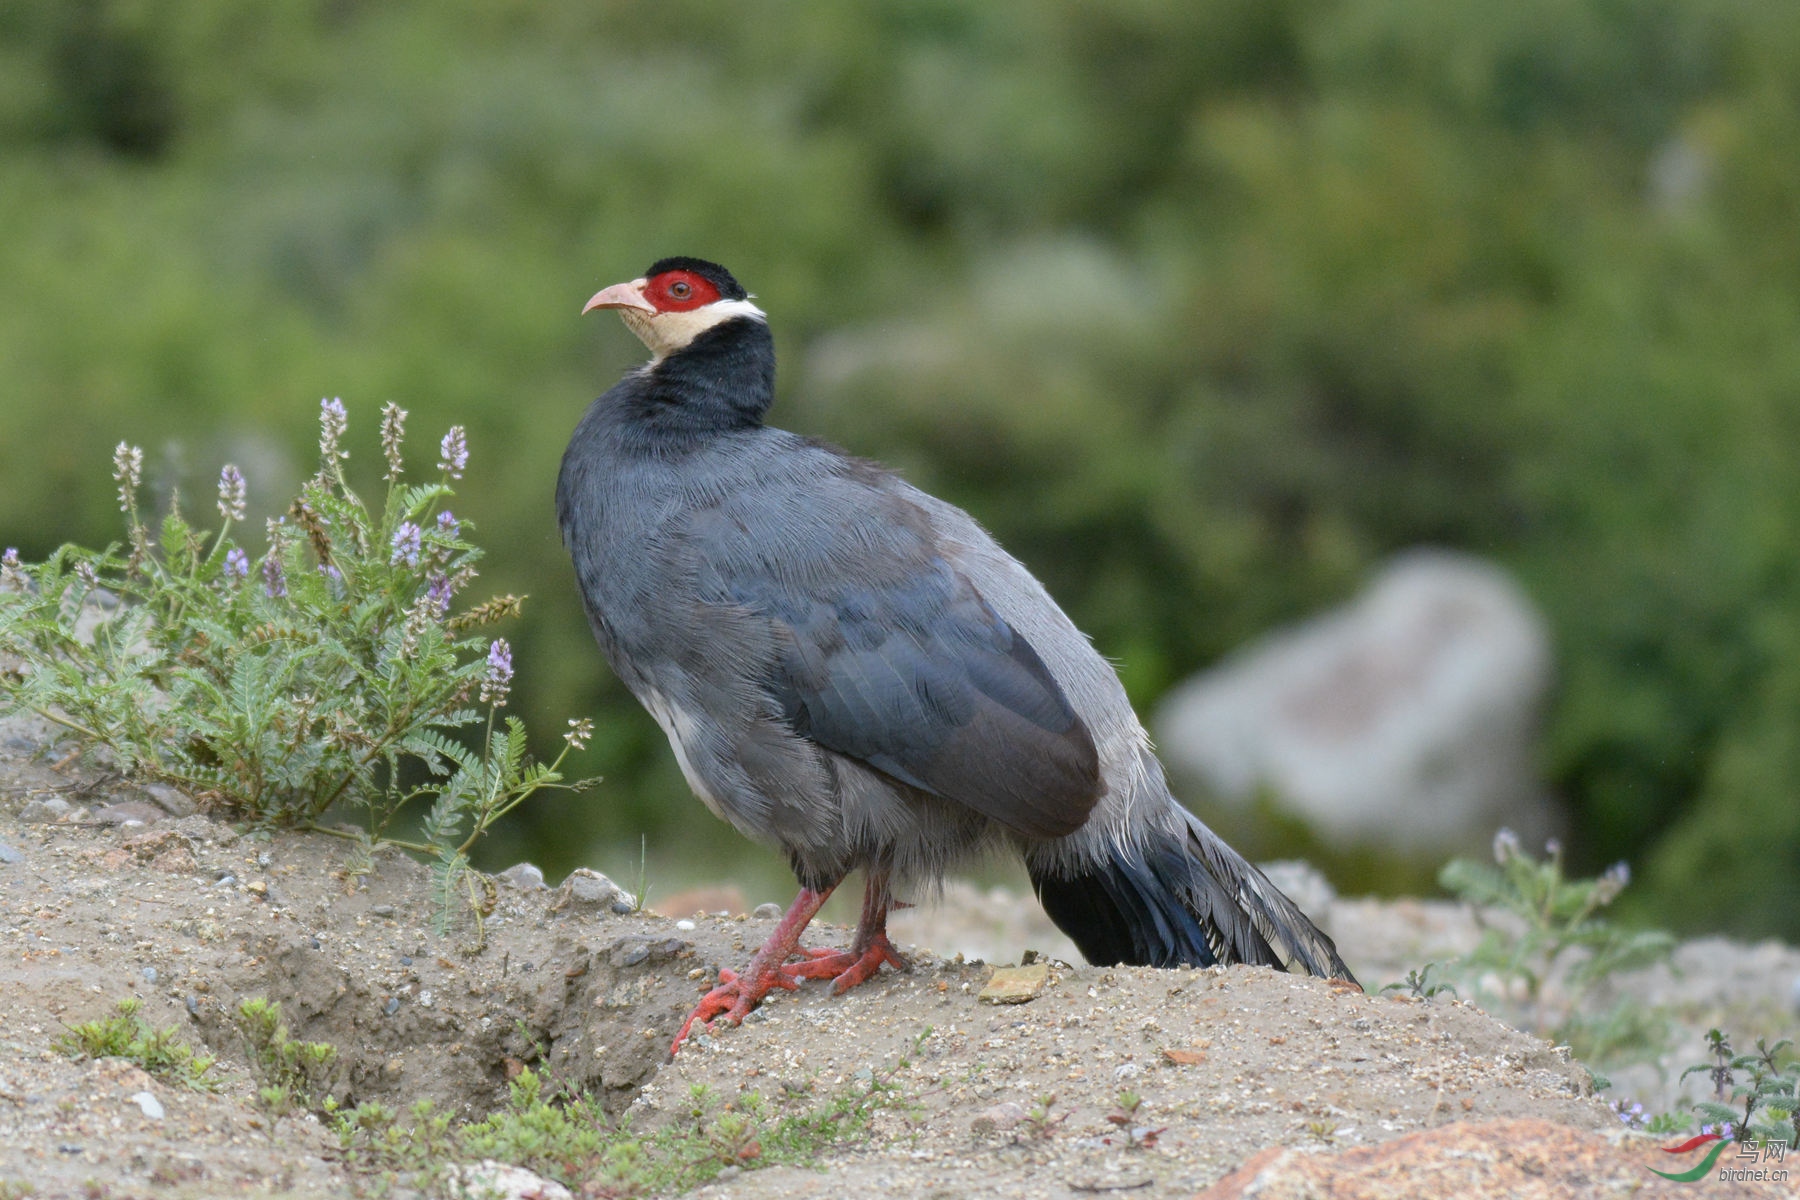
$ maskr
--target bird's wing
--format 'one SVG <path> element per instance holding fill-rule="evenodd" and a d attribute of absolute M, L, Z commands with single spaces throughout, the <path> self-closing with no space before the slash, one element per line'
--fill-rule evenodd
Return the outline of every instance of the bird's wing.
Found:
<path fill-rule="evenodd" d="M 704 600 L 771 623 L 775 651 L 762 684 L 794 732 L 915 788 L 965 805 L 1028 837 L 1061 837 L 1081 827 L 1102 792 L 1092 736 L 1031 644 L 984 600 L 972 582 L 936 552 L 927 518 L 893 489 L 871 488 L 809 516 L 776 512 L 743 496 L 712 510 L 698 582 Z"/>

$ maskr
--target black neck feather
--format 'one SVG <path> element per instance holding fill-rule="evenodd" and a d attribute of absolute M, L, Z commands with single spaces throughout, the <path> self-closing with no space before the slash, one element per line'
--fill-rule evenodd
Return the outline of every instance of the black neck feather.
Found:
<path fill-rule="evenodd" d="M 766 323 L 749 316 L 716 324 L 641 375 L 630 399 L 630 416 L 652 436 L 665 435 L 678 440 L 758 426 L 773 401 L 775 363 L 772 339 Z"/>

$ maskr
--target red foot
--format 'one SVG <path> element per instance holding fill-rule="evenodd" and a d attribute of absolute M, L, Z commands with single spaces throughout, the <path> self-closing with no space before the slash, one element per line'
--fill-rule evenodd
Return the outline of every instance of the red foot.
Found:
<path fill-rule="evenodd" d="M 772 970 L 756 973 L 747 981 L 736 972 L 729 969 L 720 969 L 720 985 L 707 993 L 686 1020 L 671 1045 L 671 1054 L 675 1053 L 686 1039 L 697 1021 L 710 1033 L 712 1021 L 722 1016 L 731 1025 L 738 1026 L 772 989 L 797 990 L 799 985 L 781 967 Z"/>
<path fill-rule="evenodd" d="M 823 949 L 803 950 L 806 961 L 786 966 L 783 973 L 793 978 L 833 978 L 833 994 L 840 994 L 875 977 L 884 962 L 901 971 L 910 970 L 911 963 L 897 951 L 884 933 L 878 933 L 862 952 Z"/>
<path fill-rule="evenodd" d="M 886 871 L 871 871 L 867 880 L 862 917 L 852 951 L 802 950 L 798 943 L 803 930 L 830 894 L 831 888 L 820 891 L 804 888 L 742 974 L 729 970 L 720 970 L 720 984 L 707 993 L 682 1025 L 670 1048 L 671 1055 L 677 1053 L 697 1022 L 709 1032 L 713 1021 L 719 1017 L 736 1026 L 774 989 L 797 990 L 800 978 L 834 978 L 834 992 L 839 994 L 874 977 L 884 962 L 901 970 L 910 970 L 910 963 L 894 949 L 885 932 L 885 919 L 890 908 L 907 907 L 889 896 Z M 788 963 L 797 954 L 804 961 Z"/>
<path fill-rule="evenodd" d="M 820 891 L 804 887 L 763 946 L 758 950 L 742 975 L 729 970 L 721 970 L 719 985 L 706 994 L 684 1023 L 671 1045 L 671 1055 L 677 1053 L 697 1021 L 709 1031 L 713 1020 L 721 1015 L 735 1026 L 775 987 L 794 991 L 799 986 L 785 971 L 783 965 L 797 950 L 801 933 L 828 897 L 831 889 Z"/>

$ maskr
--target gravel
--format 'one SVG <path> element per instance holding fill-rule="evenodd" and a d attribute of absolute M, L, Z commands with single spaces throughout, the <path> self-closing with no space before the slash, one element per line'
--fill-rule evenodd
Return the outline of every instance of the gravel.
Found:
<path fill-rule="evenodd" d="M 482 1116 L 504 1102 L 508 1074 L 531 1062 L 646 1127 L 678 1118 L 691 1087 L 705 1083 L 722 1102 L 756 1091 L 775 1103 L 890 1077 L 907 1102 L 881 1112 L 866 1141 L 831 1152 L 828 1173 L 786 1167 L 744 1171 L 701 1191 L 707 1197 L 857 1195 L 1063 1197 L 1120 1187 L 1149 1197 L 1191 1196 L 1267 1146 L 1352 1149 L 1471 1119 L 1541 1119 L 1584 1131 L 1618 1130 L 1618 1122 L 1569 1054 L 1448 996 L 1424 1003 L 1251 968 L 1167 971 L 1071 966 L 1074 953 L 1020 891 L 950 884 L 939 902 L 896 915 L 892 927 L 915 961 L 839 998 L 822 982 L 774 996 L 739 1029 L 716 1029 L 665 1062 L 674 1029 L 724 966 L 740 966 L 768 930 L 766 915 L 699 913 L 673 920 L 618 905 L 624 891 L 593 871 L 550 891 L 521 867 L 510 871 L 479 943 L 467 922 L 441 937 L 431 931 L 428 872 L 398 851 L 378 850 L 368 871 L 355 874 L 346 842 L 316 835 L 247 836 L 198 814 L 113 826 L 26 818 L 76 786 L 92 804 L 122 803 L 137 791 L 32 751 L 5 750 L 19 726 L 0 725 L 0 906 L 0 1178 L 46 1194 L 223 1194 L 256 1189 L 306 1197 L 343 1195 L 358 1186 L 324 1129 L 308 1118 L 263 1115 L 230 1013 L 252 995 L 280 1001 L 294 1037 L 339 1048 L 331 1091 L 344 1104 L 374 1099 L 401 1109 L 423 1098 L 463 1117 Z M 1667 1001 L 1690 1025 L 1709 1018 L 1794 1022 L 1800 951 L 1706 939 L 1684 945 L 1674 971 L 1644 976 L 1645 999 Z M 1371 988 L 1471 940 L 1473 920 L 1454 904 L 1336 898 L 1322 881 L 1301 879 L 1349 962 Z M 64 1025 L 111 1014 L 124 997 L 142 1000 L 144 1016 L 218 1055 L 215 1094 L 175 1087 L 121 1061 L 73 1062 L 51 1049 Z M 1017 961 L 1029 947 L 1046 969 L 1034 999 L 1001 1007 L 979 1001 L 995 962 Z M 823 927 L 808 942 L 847 942 L 849 931 Z M 1124 1091 L 1142 1097 L 1134 1113 L 1120 1111 Z"/>

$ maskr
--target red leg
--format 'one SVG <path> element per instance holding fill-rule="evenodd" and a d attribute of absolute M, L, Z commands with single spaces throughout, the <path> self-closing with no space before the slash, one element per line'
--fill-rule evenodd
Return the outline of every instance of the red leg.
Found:
<path fill-rule="evenodd" d="M 800 951 L 807 960 L 785 967 L 783 973 L 792 978 L 834 978 L 834 994 L 840 994 L 874 977 L 884 962 L 900 970 L 910 970 L 910 964 L 893 946 L 886 933 L 885 924 L 889 911 L 905 905 L 893 900 L 887 885 L 887 872 L 871 870 L 868 875 L 862 912 L 852 949 L 848 951 L 821 949 Z"/>
<path fill-rule="evenodd" d="M 800 935 L 834 889 L 819 891 L 804 887 L 768 939 L 752 958 L 742 975 L 730 970 L 720 970 L 720 984 L 705 995 L 684 1023 L 671 1045 L 671 1055 L 677 1052 L 696 1022 L 709 1029 L 713 1019 L 722 1016 L 735 1026 L 775 987 L 796 990 L 798 985 L 783 964 L 797 951 Z"/>

